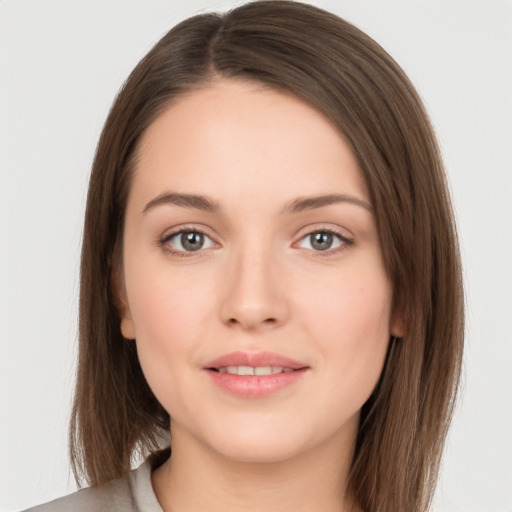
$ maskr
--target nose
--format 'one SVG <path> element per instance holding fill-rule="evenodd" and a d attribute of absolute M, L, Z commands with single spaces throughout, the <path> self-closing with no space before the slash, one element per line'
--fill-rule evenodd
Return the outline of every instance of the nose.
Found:
<path fill-rule="evenodd" d="M 289 306 L 285 291 L 285 285 L 282 274 L 270 255 L 262 250 L 247 250 L 233 258 L 230 262 L 222 287 L 222 298 L 220 310 L 221 319 L 226 325 L 252 331 L 270 329 L 280 326 L 288 320 L 289 314 Z"/>

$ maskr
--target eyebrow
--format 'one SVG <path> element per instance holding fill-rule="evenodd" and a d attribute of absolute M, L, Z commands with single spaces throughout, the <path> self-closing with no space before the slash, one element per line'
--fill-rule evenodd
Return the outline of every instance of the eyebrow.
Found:
<path fill-rule="evenodd" d="M 143 210 L 144 214 L 158 206 L 170 204 L 212 213 L 217 213 L 220 209 L 218 204 L 210 198 L 201 195 L 177 193 L 163 193 L 147 203 Z M 369 204 L 362 200 L 352 196 L 344 194 L 330 194 L 326 195 L 309 197 L 300 197 L 292 201 L 285 206 L 281 213 L 284 214 L 297 213 L 309 210 L 323 207 L 338 203 L 347 203 L 359 206 L 369 211 L 373 210 Z"/>
<path fill-rule="evenodd" d="M 171 204 L 183 207 L 195 209 L 211 213 L 215 213 L 219 211 L 219 206 L 212 200 L 204 196 L 191 194 L 173 193 L 164 193 L 156 197 L 146 204 L 142 213 L 145 213 L 160 205 Z"/>
<path fill-rule="evenodd" d="M 372 211 L 370 204 L 353 196 L 342 194 L 331 194 L 327 195 L 310 197 L 300 197 L 287 204 L 282 211 L 283 214 L 291 213 L 295 213 L 323 207 L 338 203 L 347 203 L 359 206 L 369 211 Z"/>

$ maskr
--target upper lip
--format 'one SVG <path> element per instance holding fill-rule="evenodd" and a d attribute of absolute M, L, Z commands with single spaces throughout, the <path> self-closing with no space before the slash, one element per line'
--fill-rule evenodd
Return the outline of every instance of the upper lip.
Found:
<path fill-rule="evenodd" d="M 206 364 L 204 368 L 218 368 L 232 366 L 269 367 L 267 366 L 276 367 L 290 368 L 295 370 L 307 367 L 307 365 L 276 353 L 268 352 L 260 352 L 250 353 L 238 351 L 226 354 L 219 357 Z"/>

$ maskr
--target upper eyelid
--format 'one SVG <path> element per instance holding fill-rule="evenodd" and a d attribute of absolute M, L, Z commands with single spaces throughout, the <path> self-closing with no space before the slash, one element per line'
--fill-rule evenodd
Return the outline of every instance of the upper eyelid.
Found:
<path fill-rule="evenodd" d="M 303 227 L 296 232 L 295 239 L 300 240 L 305 237 L 314 233 L 321 232 L 329 232 L 339 236 L 344 239 L 352 240 L 354 237 L 353 233 L 348 229 L 344 227 L 336 225 L 336 226 L 329 223 L 316 223 Z"/>
<path fill-rule="evenodd" d="M 298 238 L 294 245 L 315 233 L 328 233 L 339 238 L 342 242 L 353 244 L 353 238 L 345 235 L 336 230 L 328 228 L 323 229 L 316 229 L 308 232 Z"/>
<path fill-rule="evenodd" d="M 168 239 L 181 233 L 186 232 L 198 232 L 207 236 L 213 240 L 215 236 L 211 235 L 210 230 L 204 227 L 200 226 L 184 225 L 166 229 L 163 233 L 159 238 L 162 239 Z"/>

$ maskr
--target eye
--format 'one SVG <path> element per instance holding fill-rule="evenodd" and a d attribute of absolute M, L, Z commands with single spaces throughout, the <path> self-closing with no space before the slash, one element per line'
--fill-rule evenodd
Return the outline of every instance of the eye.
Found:
<path fill-rule="evenodd" d="M 162 245 L 170 246 L 172 252 L 193 252 L 209 248 L 214 247 L 215 243 L 203 232 L 196 230 L 183 230 L 169 235 L 162 240 Z"/>
<path fill-rule="evenodd" d="M 302 248 L 312 250 L 318 252 L 332 251 L 342 247 L 342 246 L 351 244 L 353 242 L 342 235 L 331 230 L 318 230 L 310 233 L 302 238 L 297 245 Z"/>

